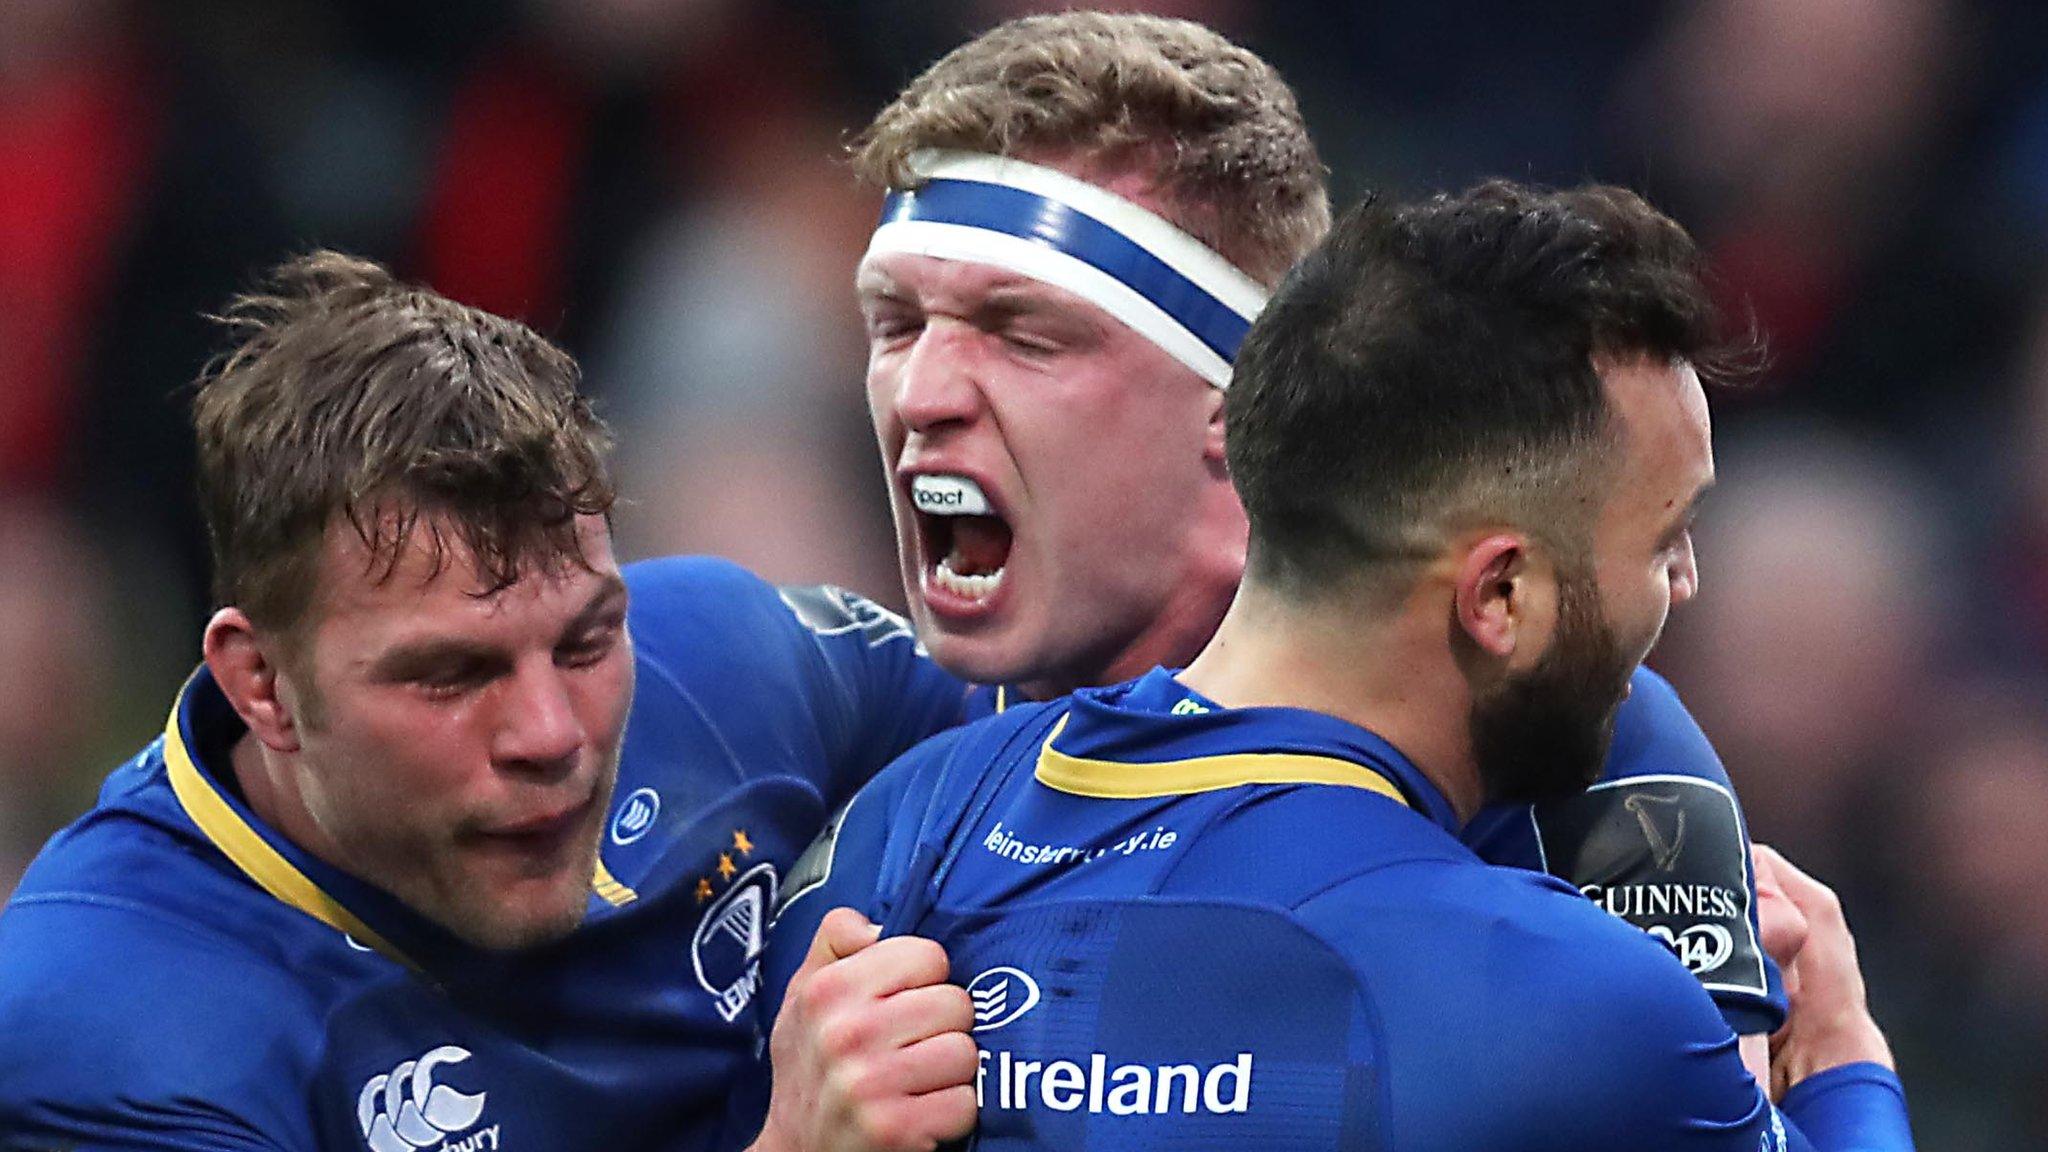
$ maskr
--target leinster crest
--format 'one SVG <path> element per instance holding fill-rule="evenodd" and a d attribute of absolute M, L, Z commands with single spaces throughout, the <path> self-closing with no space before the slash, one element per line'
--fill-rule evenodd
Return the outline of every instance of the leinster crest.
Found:
<path fill-rule="evenodd" d="M 698 925 L 691 944 L 691 958 L 697 982 L 714 997 L 719 1016 L 728 1023 L 734 1021 L 749 1005 L 760 983 L 760 958 L 765 948 L 768 922 L 777 894 L 777 872 L 773 865 L 764 861 L 745 871 L 707 908 Z"/>

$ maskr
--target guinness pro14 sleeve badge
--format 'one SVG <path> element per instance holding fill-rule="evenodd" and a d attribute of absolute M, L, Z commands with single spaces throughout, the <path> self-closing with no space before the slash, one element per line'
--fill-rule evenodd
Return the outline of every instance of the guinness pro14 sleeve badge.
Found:
<path fill-rule="evenodd" d="M 1570 883 L 1597 904 L 1662 941 L 1709 990 L 1767 994 L 1763 959 L 1750 918 L 1751 889 L 1747 847 L 1732 794 L 1716 783 L 1690 776 L 1643 776 L 1604 782 L 1577 796 L 1535 806 L 1532 814 L 1546 872 Z"/>

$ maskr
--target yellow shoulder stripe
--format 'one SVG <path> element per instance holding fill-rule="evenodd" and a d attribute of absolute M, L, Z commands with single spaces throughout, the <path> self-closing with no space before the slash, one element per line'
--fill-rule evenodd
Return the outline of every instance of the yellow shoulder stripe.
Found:
<path fill-rule="evenodd" d="M 1390 780 L 1366 766 L 1333 757 L 1292 753 L 1238 753 L 1153 763 L 1137 763 L 1094 760 L 1062 753 L 1052 746 L 1067 720 L 1063 717 L 1041 750 L 1035 774 L 1039 781 L 1062 792 L 1098 799 L 1140 799 L 1205 792 L 1253 784 L 1311 783 L 1356 788 L 1378 793 L 1408 807 L 1407 800 Z"/>
<path fill-rule="evenodd" d="M 411 969 L 417 966 L 328 894 L 264 840 L 206 781 L 183 743 L 175 706 L 165 732 L 165 754 L 170 782 L 180 804 L 197 826 L 234 864 L 273 897 Z"/>
<path fill-rule="evenodd" d="M 621 906 L 638 899 L 638 894 L 634 889 L 617 880 L 609 871 L 603 860 L 599 858 L 596 863 L 596 868 L 593 889 L 599 897 L 614 906 Z"/>

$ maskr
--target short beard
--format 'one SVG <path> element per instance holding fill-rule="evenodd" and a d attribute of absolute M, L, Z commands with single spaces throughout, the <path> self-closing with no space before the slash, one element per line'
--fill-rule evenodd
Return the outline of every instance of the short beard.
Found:
<path fill-rule="evenodd" d="M 509 922 L 500 918 L 456 912 L 441 918 L 441 927 L 473 947 L 487 951 L 507 953 L 528 951 L 557 943 L 573 934 L 586 917 L 586 902 L 579 901 L 546 918 Z"/>
<path fill-rule="evenodd" d="M 1614 633 L 1606 623 L 1597 584 L 1588 572 L 1578 571 L 1560 578 L 1557 634 L 1549 650 L 1529 672 L 1507 678 L 1474 700 L 1469 725 L 1477 771 L 1487 802 L 1529 803 L 1577 794 L 1598 780 L 1611 744 L 1615 718 L 1633 668 L 1623 659 Z"/>

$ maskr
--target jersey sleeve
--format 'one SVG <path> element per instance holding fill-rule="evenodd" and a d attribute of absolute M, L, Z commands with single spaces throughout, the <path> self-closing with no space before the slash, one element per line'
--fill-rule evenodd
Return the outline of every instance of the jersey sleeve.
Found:
<path fill-rule="evenodd" d="M 1373 988 L 1386 1048 L 1392 1147 L 1420 1150 L 1483 1148 L 1549 1152 L 1602 1148 L 1703 1152 L 1877 1152 L 1911 1147 L 1902 1125 L 1888 1128 L 1898 1097 L 1853 1088 L 1835 1099 L 1839 1115 L 1803 1132 L 1772 1106 L 1741 1061 L 1736 1037 L 1696 981 L 1660 947 L 1559 890 L 1531 893 L 1551 882 L 1534 877 L 1509 882 L 1525 890 L 1505 893 L 1498 883 L 1417 872 L 1398 878 L 1383 873 L 1318 898 L 1303 914 L 1357 958 L 1361 980 Z M 1396 948 L 1405 938 L 1427 955 L 1410 963 Z"/>
<path fill-rule="evenodd" d="M 847 701 L 834 750 L 840 769 L 827 798 L 837 803 L 851 796 L 879 770 L 929 736 L 962 723 L 968 686 L 939 667 L 916 640 L 906 619 L 861 596 L 831 585 L 783 587 L 778 595 L 793 616 L 813 636 L 819 673 L 839 683 Z"/>
<path fill-rule="evenodd" d="M 1732 1041 L 1710 1041 L 1708 1029 L 1721 1024 L 1703 1004 L 1689 1010 L 1683 1004 L 1698 993 L 1675 976 L 1655 1000 L 1630 1006 L 1622 996 L 1616 1012 L 1597 1029 L 1616 1041 L 1604 1049 L 1612 1116 L 1589 1113 L 1581 1131 L 1551 1146 L 1560 1151 L 1590 1147 L 1635 1147 L 1664 1149 L 1721 1148 L 1740 1152 L 1912 1152 L 1914 1147 L 1901 1083 L 1893 1072 L 1876 1064 L 1855 1064 L 1818 1073 L 1787 1091 L 1781 1107 L 1774 1107 L 1742 1066 Z M 1627 1116 L 1630 1104 L 1641 1106 L 1642 1116 Z M 1598 1045 L 1598 1034 L 1586 1038 Z"/>
<path fill-rule="evenodd" d="M 730 562 L 702 557 L 679 557 L 636 563 L 625 570 L 633 599 L 630 619 L 643 675 L 668 679 L 669 696 L 687 700 L 734 731 L 805 747 L 789 761 L 806 766 L 828 809 L 838 807 L 879 769 L 921 739 L 960 722 L 966 686 L 930 661 L 902 618 L 856 594 L 829 585 L 777 589 Z"/>
<path fill-rule="evenodd" d="M 1783 1023 L 1786 1007 L 1780 974 L 1760 944 L 1750 843 L 1739 803 L 1717 754 L 1667 681 L 1649 669 L 1639 669 L 1617 719 L 1614 740 L 1601 780 L 1581 794 L 1532 806 L 1489 806 L 1466 828 L 1465 841 L 1487 861 L 1542 871 L 1565 881 L 1610 912 L 1657 938 L 1700 980 L 1737 1033 L 1772 1032 Z"/>
<path fill-rule="evenodd" d="M 298 1059 L 304 1019 L 295 987 L 203 934 L 157 920 L 147 909 L 61 900 L 17 900 L 0 919 L 0 1150 L 190 1150 L 194 1152 L 314 1152 L 303 1099 L 307 1071 Z"/>
<path fill-rule="evenodd" d="M 929 740 L 880 773 L 831 817 L 821 834 L 793 865 L 779 897 L 763 967 L 763 985 L 759 1000 L 766 1022 L 772 1022 L 789 983 L 808 952 L 812 940 L 826 913 L 838 907 L 851 907 L 879 923 L 888 916 L 893 880 L 906 874 L 934 788 L 934 779 L 957 741 L 957 731 Z"/>
<path fill-rule="evenodd" d="M 1575 1013 L 1562 1013 L 1528 1030 L 1523 1041 L 1539 1050 L 1529 1054 L 1561 1072 L 1554 1082 L 1522 1085 L 1530 1107 L 1543 1109 L 1552 1121 L 1545 1152 L 1598 1147 L 1744 1152 L 1785 1152 L 1789 1145 L 1785 1125 L 1741 1061 L 1737 1040 L 1715 1008 L 1668 958 L 1655 956 L 1625 964 L 1591 965 L 1566 981 L 1586 976 L 1598 1001 Z"/>
<path fill-rule="evenodd" d="M 1895 1072 L 1875 1063 L 1860 1063 L 1824 1070 L 1789 1088 L 1782 1102 L 1783 1113 L 1797 1125 L 1787 1127 L 1796 1138 L 1787 1144 L 1795 1152 L 1813 1149 L 1823 1152 L 1911 1152 L 1913 1145 L 1903 1086 Z"/>

